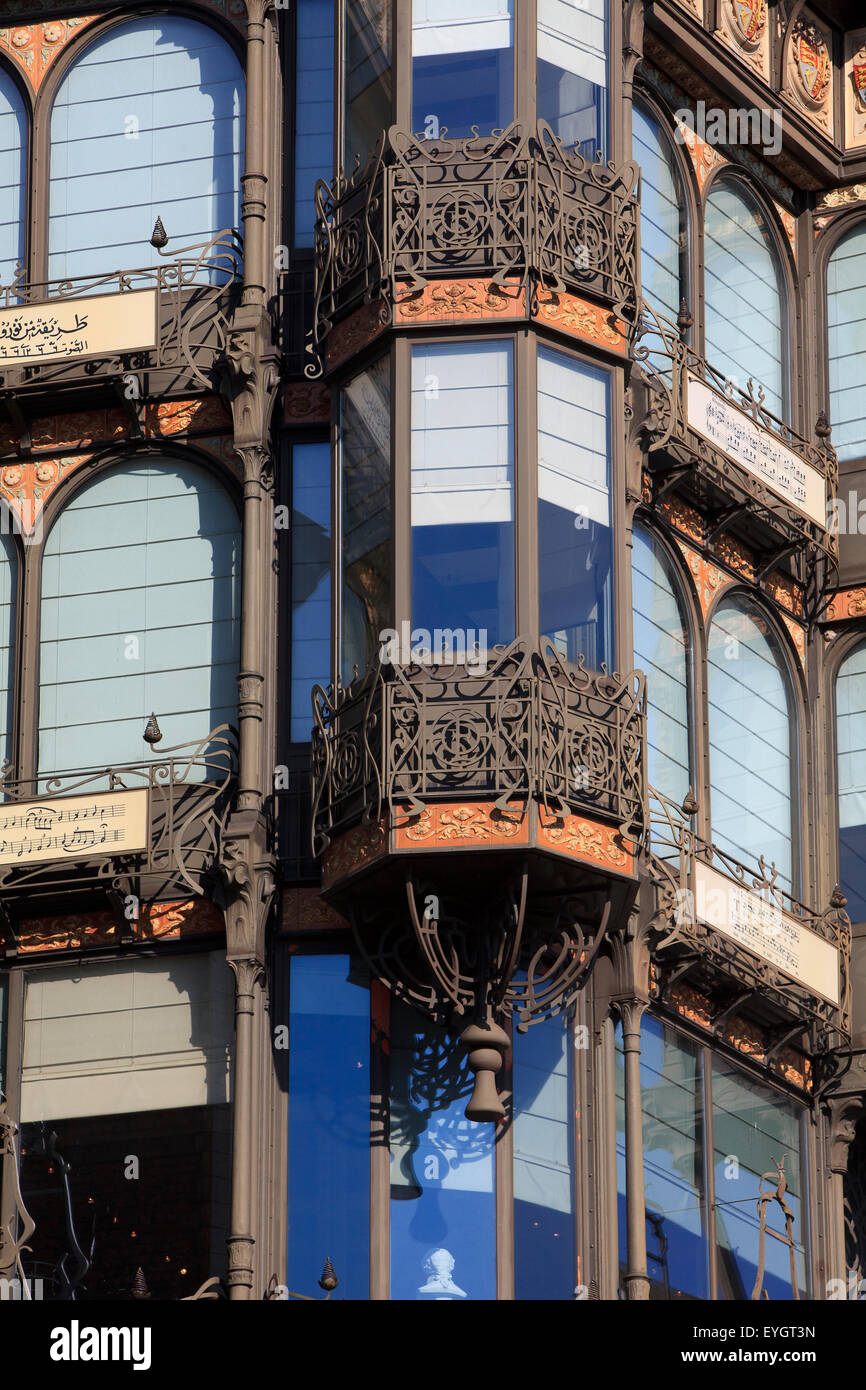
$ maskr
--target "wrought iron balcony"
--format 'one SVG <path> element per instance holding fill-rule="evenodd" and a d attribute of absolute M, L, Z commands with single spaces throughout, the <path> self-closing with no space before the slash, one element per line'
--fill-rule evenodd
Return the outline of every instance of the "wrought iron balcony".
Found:
<path fill-rule="evenodd" d="M 562 145 L 544 121 L 530 134 L 515 126 L 486 137 L 423 140 L 392 126 L 366 164 L 316 188 L 317 232 L 313 339 L 317 351 L 336 321 L 364 304 L 379 303 L 382 322 L 389 322 L 395 303 L 421 290 L 431 279 L 467 275 L 488 277 L 509 293 L 525 287 L 531 306 L 539 286 L 598 298 L 628 325 L 636 322 L 639 280 L 637 166 L 592 163 Z"/>
<path fill-rule="evenodd" d="M 808 1030 L 813 1054 L 826 1050 L 833 1033 L 850 1034 L 850 963 L 852 932 L 843 897 L 836 889 L 825 912 L 812 909 L 782 888 L 776 866 L 759 857 L 751 868 L 695 834 L 690 817 L 650 786 L 646 845 L 650 874 L 656 885 L 661 992 L 682 978 L 727 980 L 730 995 L 722 1010 L 725 1017 L 735 1008 L 756 1012 L 784 1041 Z"/>
<path fill-rule="evenodd" d="M 807 580 L 820 559 L 830 571 L 836 567 L 837 542 L 828 527 L 828 505 L 837 488 L 838 466 L 825 421 L 816 424 L 815 442 L 804 438 L 766 407 L 763 389 L 750 379 L 745 388 L 732 381 L 684 342 L 676 326 L 643 303 L 636 336 L 642 341 L 634 352 L 648 395 L 643 431 L 657 501 L 675 486 L 686 492 L 709 516 L 714 537 L 729 529 L 740 534 L 764 557 L 763 570 L 767 573 L 789 554 L 800 554 L 801 579 Z"/>
<path fill-rule="evenodd" d="M 16 419 L 18 397 L 100 385 L 129 373 L 163 373 L 161 389 L 214 389 L 217 384 L 215 370 L 226 348 L 230 315 L 239 300 L 242 277 L 242 249 L 239 235 L 231 229 L 219 232 L 210 242 L 169 252 L 156 247 L 160 263 L 98 275 L 28 283 L 21 265 L 10 284 L 0 286 L 0 396 Z"/>
<path fill-rule="evenodd" d="M 414 826 L 435 805 L 487 802 L 504 829 L 522 818 L 533 801 L 551 816 L 581 814 L 604 819 L 626 837 L 640 836 L 645 821 L 645 677 L 592 672 L 566 662 L 548 641 L 535 646 L 521 640 L 498 650 L 481 674 L 473 664 L 395 667 L 378 663 L 362 678 L 331 694 L 317 687 L 314 693 L 313 766 L 313 850 L 320 856 L 344 830 L 360 823 L 378 825 L 385 815 L 391 827 Z"/>
<path fill-rule="evenodd" d="M 139 765 L 58 773 L 33 780 L 4 780 L 0 788 L 0 899 L 7 935 L 14 932 L 9 915 L 24 907 L 32 917 L 56 900 L 68 905 L 70 893 L 80 901 L 133 892 L 142 898 L 163 898 L 203 895 L 217 868 L 221 842 L 236 781 L 237 759 L 235 730 L 223 724 L 199 742 L 167 748 L 153 761 Z M 133 794 L 127 805 L 122 794 Z"/>

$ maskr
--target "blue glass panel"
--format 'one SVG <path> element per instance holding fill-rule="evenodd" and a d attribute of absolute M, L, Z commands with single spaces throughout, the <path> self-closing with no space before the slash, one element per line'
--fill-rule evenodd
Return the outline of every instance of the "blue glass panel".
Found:
<path fill-rule="evenodd" d="M 830 420 L 833 430 L 832 441 L 840 460 L 862 457 L 866 452 L 866 412 L 863 383 L 866 378 L 866 224 L 859 224 L 841 241 L 830 256 L 827 275 L 827 301 L 830 391 Z"/>
<path fill-rule="evenodd" d="M 848 900 L 847 911 L 853 922 L 866 921 L 866 646 L 861 646 L 851 653 L 840 666 L 836 684 L 836 714 L 838 789 L 840 884 Z"/>
<path fill-rule="evenodd" d="M 540 629 L 569 661 L 584 656 L 588 667 L 598 669 L 603 661 L 613 666 L 613 585 L 609 487 L 610 457 L 609 373 L 547 348 L 538 350 L 538 542 Z"/>
<path fill-rule="evenodd" d="M 340 1283 L 335 1297 L 353 1300 L 369 1299 L 370 1087 L 370 989 L 349 976 L 349 956 L 295 956 L 290 967 L 289 1155 L 287 1283 L 292 1292 L 319 1297 L 318 1282 L 327 1257 L 331 1258 Z"/>
<path fill-rule="evenodd" d="M 669 561 L 663 549 L 651 535 L 636 526 L 633 531 L 632 576 L 634 642 L 634 665 L 647 675 L 648 733 L 648 777 L 650 785 L 677 805 L 682 805 L 690 783 L 689 684 L 689 640 Z"/>
<path fill-rule="evenodd" d="M 706 356 L 709 364 L 745 390 L 751 377 L 764 391 L 766 407 L 779 417 L 785 418 L 787 378 L 783 337 L 784 312 L 781 274 L 771 236 L 760 212 L 740 191 L 723 182 L 715 183 L 707 201 L 705 227 Z"/>
<path fill-rule="evenodd" d="M 413 85 L 412 129 L 433 139 L 446 132 L 449 138 L 470 136 L 475 126 L 481 135 L 510 126 L 514 113 L 513 0 L 412 0 Z"/>
<path fill-rule="evenodd" d="M 18 86 L 0 66 L 0 284 L 9 284 L 13 278 L 17 263 L 23 261 L 25 244 L 24 230 L 25 164 L 27 145 L 27 123 L 23 101 Z"/>
<path fill-rule="evenodd" d="M 578 7 L 569 0 L 538 0 L 538 39 L 537 100 L 539 117 L 547 121 L 566 147 L 578 149 L 586 159 L 595 160 L 598 154 L 605 158 L 607 146 L 607 89 L 608 81 L 606 0 L 582 0 Z"/>
<path fill-rule="evenodd" d="M 473 1085 L 464 1047 L 407 1005 L 393 1001 L 391 1015 L 390 1147 L 391 1151 L 391 1299 L 433 1301 L 493 1300 L 496 1296 L 495 1261 L 494 1126 L 469 1122 L 463 1114 Z"/>
<path fill-rule="evenodd" d="M 573 1300 L 576 1281 L 576 1251 L 573 1188 L 573 1048 L 570 1021 L 560 1015 L 531 1027 L 525 1035 L 515 1031 L 513 1049 L 514 1116 L 514 1230 L 515 1292 L 518 1299 Z"/>
<path fill-rule="evenodd" d="M 292 641 L 291 740 L 300 742 L 310 740 L 312 726 L 311 691 L 314 684 L 328 685 L 330 681 L 330 604 L 331 594 L 330 561 L 331 512 L 330 478 L 331 456 L 330 446 L 327 442 L 294 446 L 292 453 Z"/>
<path fill-rule="evenodd" d="M 641 1085 L 647 1249 L 652 1299 L 704 1299 L 709 1296 L 708 1249 L 703 1213 L 703 1126 L 704 1106 L 698 1050 L 695 1045 L 652 1017 L 644 1017 L 641 1029 Z M 620 1024 L 616 1029 L 617 1158 L 620 1262 L 626 1264 L 626 1198 L 624 1110 L 624 1073 Z"/>
<path fill-rule="evenodd" d="M 240 612 L 240 518 L 221 483 L 203 468 L 174 460 L 118 465 L 78 490 L 63 510 L 47 537 L 42 568 L 39 767 L 43 771 L 142 763 L 161 756 L 165 748 L 203 738 L 221 722 L 236 723 Z M 141 737 L 151 712 L 156 712 L 165 741 L 152 751 Z"/>
<path fill-rule="evenodd" d="M 511 343 L 495 341 L 478 344 L 442 344 L 412 349 L 412 627 L 434 634 L 437 628 L 464 633 L 466 648 L 512 641 L 515 634 L 513 463 L 513 359 Z"/>
<path fill-rule="evenodd" d="M 723 600 L 715 612 L 708 640 L 708 685 L 712 838 L 717 847 L 748 865 L 761 856 L 777 865 L 780 886 L 791 892 L 793 871 L 791 726 L 787 682 L 780 657 L 764 620 L 737 599 Z"/>
<path fill-rule="evenodd" d="M 795 1241 L 797 1278 L 801 1298 L 806 1297 L 806 1273 L 800 1108 L 739 1072 L 719 1056 L 714 1056 L 712 1079 L 717 1262 L 720 1299 L 751 1300 L 758 1265 L 759 1249 L 759 1218 L 757 1204 L 760 1191 L 775 1190 L 778 1179 L 776 1163 L 784 1158 L 785 1198 L 794 1216 L 792 1232 Z M 792 1299 L 789 1249 L 783 1241 L 766 1234 L 764 1287 L 771 1301 Z M 766 1207 L 767 1230 L 783 1237 L 786 1233 L 785 1216 L 778 1202 L 769 1202 Z M 761 1186 L 761 1175 L 768 1175 Z"/>
<path fill-rule="evenodd" d="M 157 216 L 161 217 L 170 239 L 169 250 L 207 242 L 222 228 L 239 228 L 244 120 L 244 81 L 235 51 L 209 26 L 182 16 L 160 15 L 134 20 L 111 29 L 86 46 L 60 85 L 52 109 L 49 238 L 49 277 L 93 276 L 155 263 L 158 257 L 149 243 Z"/>
<path fill-rule="evenodd" d="M 680 275 L 685 200 L 674 174 L 672 162 L 656 120 L 635 104 L 632 121 L 632 156 L 641 167 L 641 274 L 643 295 L 660 315 L 676 324 L 682 293 Z"/>
<path fill-rule="evenodd" d="M 296 247 L 313 246 L 315 217 L 314 190 L 318 178 L 330 180 L 333 167 L 334 0 L 297 0 L 297 70 L 295 102 L 294 237 Z"/>

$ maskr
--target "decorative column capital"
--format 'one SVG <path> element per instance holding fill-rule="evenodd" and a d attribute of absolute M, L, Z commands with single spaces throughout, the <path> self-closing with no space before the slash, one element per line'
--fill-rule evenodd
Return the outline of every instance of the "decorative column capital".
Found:
<path fill-rule="evenodd" d="M 864 1096 L 860 1094 L 850 1094 L 831 1098 L 827 1103 L 828 1112 L 827 1157 L 830 1173 L 844 1174 L 847 1170 L 850 1147 L 855 1137 L 857 1121 L 864 1109 Z"/>
<path fill-rule="evenodd" d="M 247 977 L 249 969 L 264 971 L 266 924 L 277 893 L 275 869 L 266 847 L 266 828 L 261 815 L 240 811 L 233 816 L 222 844 L 218 867 L 225 913 L 228 961 L 236 976 L 238 991 L 251 994 L 255 980 L 249 981 Z"/>

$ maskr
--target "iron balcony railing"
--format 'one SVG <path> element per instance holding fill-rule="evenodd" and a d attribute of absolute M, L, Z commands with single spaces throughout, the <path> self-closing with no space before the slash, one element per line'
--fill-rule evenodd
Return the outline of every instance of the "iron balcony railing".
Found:
<path fill-rule="evenodd" d="M 819 911 L 798 900 L 780 884 L 778 868 L 760 855 L 750 867 L 699 836 L 692 827 L 692 816 L 650 785 L 645 847 L 650 874 L 656 885 L 660 937 L 658 959 L 670 952 L 674 958 L 683 954 L 714 964 L 739 982 L 743 996 L 758 995 L 770 998 L 806 1023 L 812 1022 L 850 1033 L 850 984 L 851 922 L 844 910 L 845 900 L 835 891 L 825 911 Z M 742 890 L 813 932 L 839 952 L 839 1004 L 835 1004 L 796 980 L 783 967 L 755 957 L 729 933 L 713 925 L 718 910 L 733 917 L 731 890 Z M 784 923 L 772 916 L 765 926 L 766 940 L 784 945 Z M 701 891 L 699 869 L 702 864 L 715 873 L 711 883 Z"/>
<path fill-rule="evenodd" d="M 524 286 L 533 304 L 539 285 L 597 297 L 627 324 L 636 322 L 639 283 L 638 190 L 639 171 L 635 164 L 592 163 L 562 145 L 548 125 L 542 121 L 531 134 L 515 125 L 504 131 L 462 139 L 420 139 L 395 127 L 386 132 L 366 164 L 316 187 L 317 228 L 313 339 L 317 351 L 336 321 L 361 305 L 379 301 L 382 320 L 388 322 L 394 303 L 421 290 L 431 279 L 459 275 L 488 276 L 507 293 Z"/>
<path fill-rule="evenodd" d="M 226 350 L 231 312 L 239 301 L 242 278 L 242 241 L 236 230 L 226 228 L 208 242 L 167 252 L 156 246 L 157 264 L 102 274 L 29 282 L 20 263 L 10 284 L 0 285 L 0 393 L 19 390 L 30 385 L 67 385 L 82 379 L 95 379 L 126 372 L 153 371 L 173 372 L 211 391 L 214 387 L 214 370 Z M 146 290 L 156 291 L 156 343 L 114 352 L 110 345 L 93 352 L 63 325 L 51 326 L 62 302 L 84 300 L 79 317 L 87 317 L 86 300 L 100 296 L 123 296 Z M 38 325 L 23 313 L 34 308 L 42 310 Z M 56 345 L 65 338 L 69 343 L 62 356 L 57 356 Z M 23 322 L 16 327 L 16 311 Z"/>
<path fill-rule="evenodd" d="M 673 462 L 672 479 L 677 469 L 692 470 L 726 498 L 731 517 L 746 513 L 762 519 L 779 537 L 780 547 L 791 552 L 808 550 L 809 569 L 822 558 L 835 570 L 837 549 L 835 539 L 827 524 L 830 502 L 838 487 L 837 457 L 829 441 L 830 429 L 823 417 L 817 422 L 814 441 L 802 436 L 766 406 L 763 387 L 750 379 L 744 386 L 722 373 L 684 341 L 677 326 L 642 302 L 636 333 L 639 344 L 634 351 L 650 396 L 643 429 L 650 458 L 664 455 Z M 729 455 L 719 442 L 697 428 L 698 420 L 690 415 L 690 391 L 694 385 L 715 392 L 716 413 L 726 417 L 725 428 L 741 446 L 741 457 Z M 805 475 L 811 471 L 812 485 L 817 484 L 817 497 L 806 502 Z M 792 504 L 799 487 L 802 505 Z"/>
<path fill-rule="evenodd" d="M 4 779 L 0 785 L 0 842 L 6 862 L 0 864 L 0 899 L 48 897 L 60 890 L 110 888 L 114 879 L 147 876 L 163 898 L 174 891 L 202 895 L 207 878 L 216 871 L 237 775 L 237 734 L 230 725 L 220 725 L 198 742 L 163 749 L 150 763 L 43 775 L 34 780 Z M 148 790 L 146 842 L 142 849 L 125 849 L 121 838 L 113 838 L 110 825 L 105 835 L 84 828 L 99 825 L 100 795 L 142 789 Z M 92 798 L 93 814 L 74 818 L 78 831 L 63 831 L 56 811 L 64 809 L 64 798 Z M 26 839 L 44 853 L 46 835 L 58 840 L 56 856 L 27 864 Z M 15 815 L 16 804 L 32 802 L 45 813 L 28 818 Z"/>
<path fill-rule="evenodd" d="M 387 810 L 392 824 L 405 823 L 431 803 L 464 798 L 493 799 L 502 813 L 519 813 L 533 797 L 547 809 L 602 815 L 635 836 L 645 826 L 645 677 L 638 673 L 627 676 L 590 671 L 565 661 L 547 640 L 535 645 L 519 639 L 506 648 L 497 648 L 481 673 L 473 664 L 393 666 L 378 664 L 345 689 L 313 691 L 313 847 L 318 856 L 340 832 L 361 821 L 378 823 Z"/>

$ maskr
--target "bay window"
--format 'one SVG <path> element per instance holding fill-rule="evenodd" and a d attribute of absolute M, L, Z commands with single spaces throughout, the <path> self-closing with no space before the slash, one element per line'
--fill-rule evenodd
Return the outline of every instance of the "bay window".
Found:
<path fill-rule="evenodd" d="M 392 0 L 344 0 L 343 100 L 344 104 L 343 157 L 346 169 L 351 171 L 357 159 L 363 163 L 375 147 L 382 131 L 388 129 L 392 122 L 393 79 L 391 50 Z"/>
<path fill-rule="evenodd" d="M 866 343 L 863 326 L 866 315 L 866 224 L 859 224 L 843 237 L 830 256 L 827 274 L 827 298 L 830 406 L 830 420 L 833 430 L 832 442 L 841 461 L 863 457 L 866 453 L 866 411 L 863 404 L 863 383 L 866 370 Z"/>
<path fill-rule="evenodd" d="M 28 143 L 27 121 L 24 101 L 18 85 L 4 69 L 0 66 L 0 285 L 9 285 L 13 280 L 18 263 L 24 263 L 25 255 L 26 163 Z"/>
<path fill-rule="evenodd" d="M 677 806 L 682 805 L 692 781 L 690 747 L 690 686 L 691 640 L 671 562 L 661 544 L 647 531 L 636 525 L 633 530 L 632 571 L 634 666 L 645 673 L 647 680 L 647 764 L 649 784 Z"/>
<path fill-rule="evenodd" d="M 839 875 L 841 888 L 848 900 L 847 911 L 853 922 L 866 921 L 866 645 L 860 645 L 845 658 L 840 667 L 836 680 L 836 715 Z"/>
<path fill-rule="evenodd" d="M 344 685 L 351 682 L 355 668 L 362 675 L 378 651 L 391 620 L 391 549 L 392 545 L 391 490 L 390 362 L 387 356 L 353 378 L 342 391 L 340 408 L 341 566 L 341 669 Z"/>

